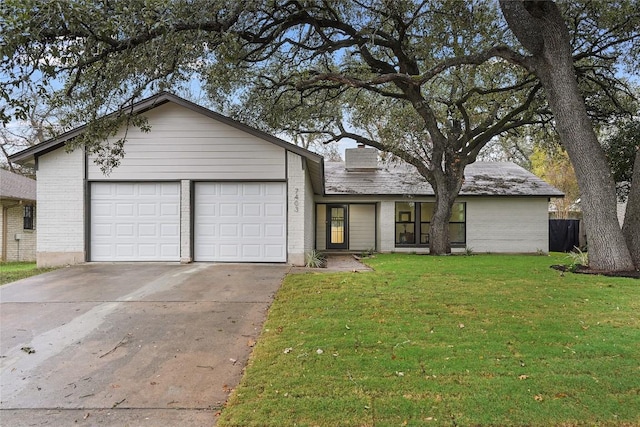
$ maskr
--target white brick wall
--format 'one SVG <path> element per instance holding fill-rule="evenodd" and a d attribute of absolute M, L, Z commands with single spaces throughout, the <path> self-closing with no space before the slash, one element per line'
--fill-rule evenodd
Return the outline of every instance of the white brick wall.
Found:
<path fill-rule="evenodd" d="M 383 252 L 388 252 L 397 251 L 395 247 L 395 200 L 393 201 L 383 201 L 380 205 L 379 229 L 380 233 L 380 250 Z"/>
<path fill-rule="evenodd" d="M 313 250 L 315 245 L 315 222 L 314 193 L 310 178 L 306 172 L 305 186 L 304 217 L 305 221 L 304 252 L 307 253 Z"/>
<path fill-rule="evenodd" d="M 85 215 L 84 192 L 84 156 L 82 151 L 78 150 L 68 153 L 62 148 L 43 155 L 38 159 L 37 182 L 37 197 L 36 222 L 38 229 L 37 258 L 38 266 L 48 266 L 78 263 L 85 261 Z"/>
<path fill-rule="evenodd" d="M 310 188 L 307 182 L 306 172 L 302 167 L 302 158 L 298 155 L 291 152 L 287 152 L 288 204 L 288 225 L 287 229 L 288 243 L 288 262 L 294 265 L 304 265 L 305 259 L 305 253 L 308 249 L 308 241 L 309 237 L 307 233 L 309 228 L 306 224 L 313 221 L 313 202 L 309 204 L 310 196 L 307 194 Z"/>
<path fill-rule="evenodd" d="M 488 197 L 477 198 L 459 199 L 467 202 L 467 246 L 476 252 L 498 252 L 533 253 L 539 251 L 548 252 L 548 202 L 546 198 Z"/>

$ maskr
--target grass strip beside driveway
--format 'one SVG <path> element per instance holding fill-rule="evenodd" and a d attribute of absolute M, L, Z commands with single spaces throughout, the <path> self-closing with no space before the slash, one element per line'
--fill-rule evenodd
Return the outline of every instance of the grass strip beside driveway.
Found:
<path fill-rule="evenodd" d="M 2 262 L 0 265 L 0 285 L 16 281 L 22 279 L 54 270 L 56 268 L 37 268 L 36 263 L 34 262 Z"/>
<path fill-rule="evenodd" d="M 368 261 L 375 273 L 314 273 L 288 276 L 277 295 L 244 377 L 219 419 L 219 426 L 269 426 L 506 425 L 546 426 L 551 425 L 640 425 L 640 284 L 637 280 L 560 273 L 548 266 L 567 262 L 565 255 L 541 256 L 488 255 L 433 257 L 414 255 L 384 254 Z"/>

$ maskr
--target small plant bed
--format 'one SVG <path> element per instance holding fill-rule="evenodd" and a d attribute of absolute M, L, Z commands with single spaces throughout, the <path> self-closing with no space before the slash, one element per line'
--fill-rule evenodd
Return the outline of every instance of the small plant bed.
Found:
<path fill-rule="evenodd" d="M 560 264 L 552 265 L 551 268 L 564 272 L 568 272 L 582 274 L 592 274 L 613 277 L 640 278 L 640 271 L 636 270 L 628 271 L 615 271 L 597 270 L 589 267 L 588 262 L 588 253 L 584 252 L 577 248 L 573 251 L 568 253 L 566 257 L 570 262 L 568 265 L 564 264 Z"/>
<path fill-rule="evenodd" d="M 34 262 L 2 262 L 0 265 L 0 285 L 16 281 L 22 279 L 54 270 L 56 268 L 37 268 L 36 263 Z"/>
<path fill-rule="evenodd" d="M 588 266 L 578 265 L 572 267 L 564 265 L 552 265 L 551 268 L 564 272 L 569 272 L 579 274 L 587 274 L 600 275 L 610 277 L 616 277 L 629 278 L 640 279 L 640 271 L 636 270 L 630 271 L 610 271 L 598 270 L 587 267 Z"/>
<path fill-rule="evenodd" d="M 561 264 L 564 254 L 545 256 L 507 256 L 478 254 L 471 257 L 430 257 L 400 254 L 379 254 L 365 262 L 376 270 L 367 274 L 340 273 L 288 275 L 277 295 L 242 381 L 229 400 L 218 421 L 218 426 L 427 426 L 431 425 L 570 426 L 587 425 L 610 426 L 640 425 L 640 286 L 632 279 L 566 274 L 548 268 L 552 264 Z"/>

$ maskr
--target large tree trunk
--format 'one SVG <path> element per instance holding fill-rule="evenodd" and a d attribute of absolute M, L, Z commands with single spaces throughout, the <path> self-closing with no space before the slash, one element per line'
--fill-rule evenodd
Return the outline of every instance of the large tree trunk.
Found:
<path fill-rule="evenodd" d="M 531 61 L 534 71 L 542 83 L 563 145 L 569 155 L 575 171 L 581 195 L 581 204 L 587 236 L 590 267 L 598 270 L 621 271 L 634 269 L 630 253 L 617 220 L 614 182 L 603 151 L 598 141 L 587 113 L 584 101 L 579 91 L 574 70 L 569 32 L 555 3 L 548 1 L 533 1 L 527 2 L 507 0 L 500 0 L 501 8 L 510 28 L 525 48 L 532 54 Z"/>
<path fill-rule="evenodd" d="M 624 235 L 634 263 L 636 268 L 640 270 L 640 147 L 638 147 L 636 153 L 630 192 L 628 196 L 624 224 L 622 230 Z"/>
<path fill-rule="evenodd" d="M 463 182 L 464 172 L 464 168 L 455 168 L 451 167 L 444 171 L 440 170 L 434 172 L 434 178 L 431 182 L 435 195 L 435 203 L 433 215 L 431 219 L 429 234 L 429 253 L 432 255 L 443 255 L 451 253 L 451 248 L 449 228 L 449 223 L 452 211 L 452 207 L 458 195 Z"/>
<path fill-rule="evenodd" d="M 434 210 L 429 229 L 429 253 L 432 255 L 443 255 L 451 253 L 451 248 L 449 232 L 449 222 L 451 215 L 452 207 L 455 196 L 452 198 L 444 190 L 436 193 Z"/>

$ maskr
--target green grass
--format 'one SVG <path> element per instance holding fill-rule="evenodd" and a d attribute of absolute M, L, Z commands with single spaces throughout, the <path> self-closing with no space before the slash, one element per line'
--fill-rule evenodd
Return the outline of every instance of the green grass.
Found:
<path fill-rule="evenodd" d="M 46 272 L 54 270 L 54 268 L 37 268 L 35 262 L 2 262 L 0 265 L 0 285 L 1 285 Z"/>
<path fill-rule="evenodd" d="M 232 395 L 219 420 L 219 426 L 355 426 L 492 425 L 509 426 L 640 425 L 640 284 L 638 280 L 567 274 L 548 268 L 552 264 L 567 263 L 566 256 L 513 256 L 485 255 L 438 257 L 386 254 L 367 261 L 376 271 L 371 273 L 314 273 L 288 276 L 276 297 L 241 384 Z"/>

